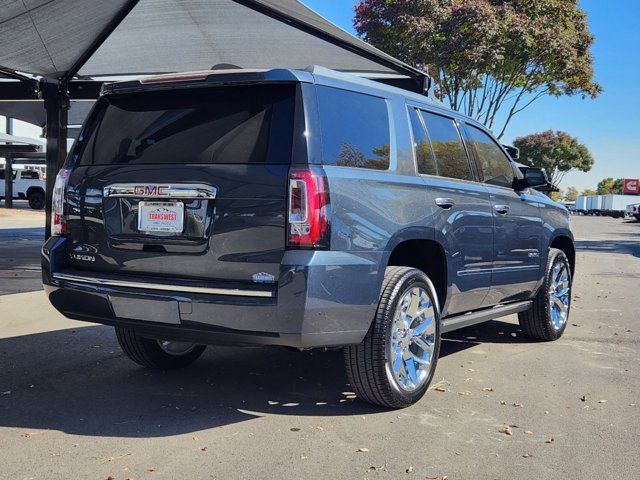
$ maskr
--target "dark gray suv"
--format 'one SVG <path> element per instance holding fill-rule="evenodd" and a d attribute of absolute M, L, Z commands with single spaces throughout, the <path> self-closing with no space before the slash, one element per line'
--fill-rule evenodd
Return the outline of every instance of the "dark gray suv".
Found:
<path fill-rule="evenodd" d="M 314 67 L 306 70 L 228 71 L 179 74 L 118 83 L 105 87 L 56 181 L 53 202 L 53 235 L 43 247 L 43 281 L 51 303 L 68 318 L 113 325 L 125 354 L 141 365 L 163 369 L 187 366 L 200 356 L 207 344 L 276 345 L 302 349 L 343 346 L 349 379 L 358 396 L 367 402 L 395 408 L 411 405 L 425 393 L 433 376 L 442 333 L 517 312 L 523 330 L 534 339 L 555 340 L 563 334 L 569 313 L 575 253 L 567 210 L 531 188 L 547 183 L 543 170 L 517 168 L 505 150 L 483 126 L 426 97 L 369 80 Z"/>

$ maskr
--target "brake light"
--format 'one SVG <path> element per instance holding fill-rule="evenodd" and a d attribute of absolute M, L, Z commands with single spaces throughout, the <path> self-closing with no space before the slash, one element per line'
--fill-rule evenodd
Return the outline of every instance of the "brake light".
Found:
<path fill-rule="evenodd" d="M 291 171 L 289 179 L 288 242 L 289 247 L 304 248 L 329 248 L 329 194 L 326 179 L 321 168 L 317 167 L 312 168 L 296 169 Z"/>
<path fill-rule="evenodd" d="M 65 192 L 71 172 L 71 168 L 62 168 L 59 172 L 56 177 L 52 194 L 52 200 L 51 235 L 63 235 L 67 233 L 66 218 L 64 214 L 64 202 Z"/>

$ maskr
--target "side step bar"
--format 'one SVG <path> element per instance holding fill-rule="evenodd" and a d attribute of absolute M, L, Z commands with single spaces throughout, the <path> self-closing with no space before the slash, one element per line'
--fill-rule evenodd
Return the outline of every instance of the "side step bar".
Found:
<path fill-rule="evenodd" d="M 482 310 L 454 316 L 447 317 L 442 320 L 442 333 L 446 333 L 480 323 L 492 320 L 500 317 L 528 310 L 532 304 L 531 300 L 504 305 L 500 305 Z"/>

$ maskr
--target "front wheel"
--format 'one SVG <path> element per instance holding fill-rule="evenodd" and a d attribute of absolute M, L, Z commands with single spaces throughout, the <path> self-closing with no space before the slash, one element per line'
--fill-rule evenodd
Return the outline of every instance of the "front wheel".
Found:
<path fill-rule="evenodd" d="M 560 249 L 550 248 L 544 283 L 533 300 L 533 305 L 529 310 L 519 313 L 519 323 L 525 334 L 536 340 L 551 341 L 559 339 L 565 330 L 570 312 L 572 277 L 570 264 L 565 254 Z"/>
<path fill-rule="evenodd" d="M 143 366 L 150 368 L 165 370 L 181 368 L 188 366 L 200 357 L 207 346 L 183 342 L 152 339 L 140 336 L 134 329 L 123 327 L 115 327 L 116 335 L 119 343 L 123 351 L 133 361 Z"/>
<path fill-rule="evenodd" d="M 345 347 L 344 353 L 348 379 L 360 399 L 369 403 L 391 408 L 404 408 L 418 401 L 426 392 L 433 377 L 440 349 L 440 319 L 435 291 L 429 279 L 421 270 L 405 267 L 388 267 L 385 273 L 380 300 L 373 322 L 364 340 L 358 345 Z"/>

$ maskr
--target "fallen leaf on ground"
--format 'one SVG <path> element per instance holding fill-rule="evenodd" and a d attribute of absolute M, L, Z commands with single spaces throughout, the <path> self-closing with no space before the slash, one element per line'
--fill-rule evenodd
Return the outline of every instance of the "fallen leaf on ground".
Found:
<path fill-rule="evenodd" d="M 434 388 L 435 391 L 442 392 L 446 392 L 446 389 L 445 388 L 441 386 L 438 386 Z"/>
<path fill-rule="evenodd" d="M 360 448 L 356 451 L 359 452 L 364 453 L 369 452 L 369 449 L 367 448 Z"/>
<path fill-rule="evenodd" d="M 499 433 L 502 433 L 512 437 L 513 433 L 510 427 L 503 427 L 499 429 Z"/>
<path fill-rule="evenodd" d="M 473 394 L 470 392 L 471 391 L 466 390 L 458 392 L 458 394 L 463 396 L 467 396 Z"/>
<path fill-rule="evenodd" d="M 290 429 L 290 431 L 295 432 L 301 431 L 300 430 L 300 428 L 294 427 Z"/>
<path fill-rule="evenodd" d="M 533 432 L 529 430 L 525 430 L 524 434 L 529 435 L 533 435 Z"/>
<path fill-rule="evenodd" d="M 586 395 L 582 395 L 584 396 L 580 397 L 580 399 L 582 402 L 586 402 L 587 401 L 587 397 Z"/>
<path fill-rule="evenodd" d="M 529 458 L 532 456 L 529 454 L 525 454 L 521 456 L 524 458 Z"/>
<path fill-rule="evenodd" d="M 523 404 L 518 402 L 516 402 L 512 404 L 514 408 L 515 407 L 519 407 L 522 408 L 523 406 Z"/>
<path fill-rule="evenodd" d="M 602 404 L 607 402 L 607 400 L 606 400 L 602 399 L 604 400 L 599 400 L 598 404 L 599 403 Z"/>
<path fill-rule="evenodd" d="M 485 387 L 481 390 L 489 392 L 493 392 L 495 390 L 491 387 Z"/>
<path fill-rule="evenodd" d="M 414 467 L 410 466 L 410 467 L 406 469 L 406 473 L 412 473 L 414 471 Z"/>
<path fill-rule="evenodd" d="M 555 443 L 555 439 L 553 437 L 545 441 L 545 443 L 550 444 L 551 444 Z"/>
<path fill-rule="evenodd" d="M 506 405 L 507 403 L 506 401 L 502 400 L 500 402 L 501 405 Z"/>
<path fill-rule="evenodd" d="M 202 450 L 203 452 L 208 450 L 208 448 L 209 447 L 205 446 L 201 448 L 201 452 Z"/>

